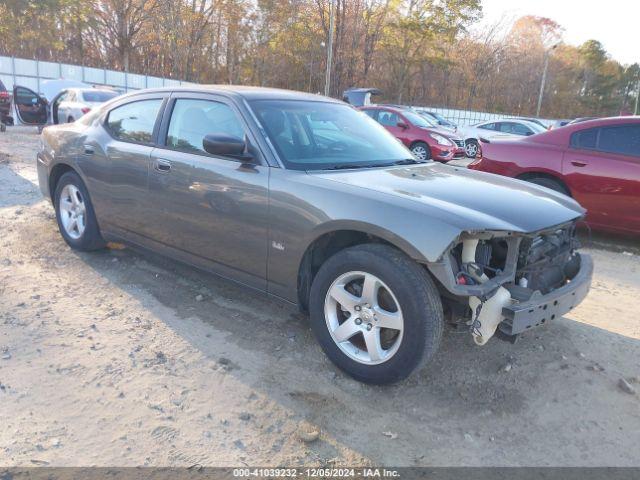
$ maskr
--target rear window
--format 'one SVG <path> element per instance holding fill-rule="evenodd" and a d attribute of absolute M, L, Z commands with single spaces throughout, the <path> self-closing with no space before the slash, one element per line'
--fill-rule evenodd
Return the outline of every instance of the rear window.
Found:
<path fill-rule="evenodd" d="M 148 144 L 152 143 L 154 126 L 162 103 L 162 99 L 151 99 L 147 100 L 142 100 L 126 104 L 115 108 L 109 112 L 107 123 L 107 128 L 116 139 L 131 142 Z"/>
<path fill-rule="evenodd" d="M 579 149 L 595 149 L 597 144 L 598 129 L 589 129 L 587 130 L 582 130 L 574 133 L 571 137 L 571 147 Z"/>
<path fill-rule="evenodd" d="M 615 153 L 625 155 L 640 156 L 640 125 L 622 125 L 624 126 L 606 127 L 601 129 L 598 145 L 598 150 L 610 153 Z"/>

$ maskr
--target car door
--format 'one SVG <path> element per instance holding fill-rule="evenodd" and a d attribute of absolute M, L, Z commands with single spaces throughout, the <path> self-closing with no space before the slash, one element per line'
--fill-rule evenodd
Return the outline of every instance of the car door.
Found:
<path fill-rule="evenodd" d="M 149 174 L 149 188 L 151 207 L 148 213 L 149 222 L 153 227 L 152 238 L 165 245 L 193 255 L 197 261 L 212 262 L 211 266 L 221 274 L 257 288 L 266 290 L 267 241 L 268 233 L 268 196 L 269 168 L 260 162 L 249 164 L 234 158 L 212 155 L 204 151 L 203 140 L 207 134 L 224 134 L 239 138 L 246 138 L 250 144 L 257 145 L 236 106 L 226 98 L 210 94 L 180 93 L 173 96 L 164 118 L 158 146 L 152 153 Z"/>
<path fill-rule="evenodd" d="M 571 137 L 570 148 L 565 152 L 563 164 L 564 173 L 572 187 L 574 198 L 588 210 L 588 220 L 592 223 L 622 230 L 640 232 L 640 123 L 586 129 L 574 132 Z"/>
<path fill-rule="evenodd" d="M 107 181 L 103 188 L 98 184 L 97 192 L 103 192 L 104 201 L 100 202 L 100 213 L 97 215 L 124 236 L 136 235 L 149 236 L 150 229 L 147 216 L 148 202 L 148 177 L 149 163 L 160 122 L 160 114 L 166 95 L 159 93 L 133 97 L 126 102 L 115 106 L 106 114 L 103 125 L 106 132 L 104 141 L 86 140 L 81 156 L 90 158 L 89 163 L 95 166 L 107 165 Z"/>
<path fill-rule="evenodd" d="M 47 122 L 47 100 L 37 94 L 33 90 L 20 86 L 15 86 L 13 90 L 13 102 L 19 122 L 26 125 L 45 125 Z"/>

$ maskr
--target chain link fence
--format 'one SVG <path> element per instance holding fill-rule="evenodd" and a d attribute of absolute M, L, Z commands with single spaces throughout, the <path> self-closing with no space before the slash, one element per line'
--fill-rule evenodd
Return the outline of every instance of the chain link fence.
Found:
<path fill-rule="evenodd" d="M 524 118 L 535 118 L 533 117 L 525 117 L 500 113 L 481 112 L 477 111 L 453 109 L 439 107 L 419 106 L 414 106 L 416 108 L 424 109 L 435 113 L 443 117 L 447 120 L 459 126 L 464 126 L 473 125 L 481 122 L 490 121 L 494 121 L 503 119 Z M 537 118 L 537 120 L 548 126 L 554 123 L 554 120 L 550 119 Z"/>

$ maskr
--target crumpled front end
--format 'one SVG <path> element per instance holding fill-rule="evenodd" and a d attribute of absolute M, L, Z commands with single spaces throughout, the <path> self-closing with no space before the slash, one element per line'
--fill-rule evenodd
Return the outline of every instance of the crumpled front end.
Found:
<path fill-rule="evenodd" d="M 579 244 L 575 234 L 575 221 L 538 232 L 525 234 L 510 232 L 465 232 L 450 247 L 439 261 L 426 265 L 442 285 L 444 299 L 456 319 L 461 323 L 467 325 L 477 344 L 483 345 L 498 331 L 506 335 L 513 336 L 562 316 L 580 303 L 588 293 L 593 273 L 593 264 L 589 256 L 578 252 Z"/>

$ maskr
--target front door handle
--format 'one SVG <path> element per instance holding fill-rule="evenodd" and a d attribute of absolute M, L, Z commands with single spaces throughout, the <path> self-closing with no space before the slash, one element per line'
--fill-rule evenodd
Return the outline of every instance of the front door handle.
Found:
<path fill-rule="evenodd" d="M 91 145 L 85 145 L 83 146 L 84 150 L 84 154 L 87 155 L 93 155 L 95 152 L 95 150 L 93 146 Z"/>
<path fill-rule="evenodd" d="M 154 169 L 159 172 L 162 173 L 169 173 L 171 169 L 171 162 L 167 160 L 163 159 L 156 159 L 154 163 Z"/>
<path fill-rule="evenodd" d="M 570 162 L 572 163 L 571 164 L 576 167 L 583 167 L 587 166 L 587 163 L 575 160 Z"/>

